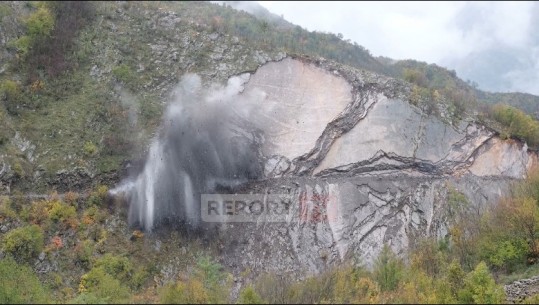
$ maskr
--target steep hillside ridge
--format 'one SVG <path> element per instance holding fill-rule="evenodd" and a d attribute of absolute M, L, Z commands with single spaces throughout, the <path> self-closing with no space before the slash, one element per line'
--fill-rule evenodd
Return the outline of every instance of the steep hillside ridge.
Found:
<path fill-rule="evenodd" d="M 53 78 L 42 76 L 43 88 L 34 92 L 23 71 L 24 63 L 15 57 L 16 53 L 10 46 L 25 32 L 22 20 L 36 9 L 22 3 L 9 3 L 12 11 L 21 10 L 20 14 L 3 16 L 3 26 L 9 26 L 9 31 L 3 32 L 3 67 L 2 82 L 15 82 L 24 103 L 18 103 L 12 113 L 5 106 L 0 111 L 2 128 L 0 146 L 0 193 L 7 194 L 15 191 L 41 193 L 55 189 L 61 193 L 71 190 L 82 191 L 98 184 L 112 185 L 146 154 L 149 141 L 157 129 L 165 105 L 182 75 L 186 73 L 198 73 L 206 84 L 225 82 L 230 76 L 256 70 L 258 66 L 270 60 L 279 60 L 285 56 L 284 52 L 259 50 L 237 37 L 212 31 L 209 26 L 181 17 L 172 10 L 159 10 L 159 3 L 95 3 L 96 17 L 92 24 L 82 29 L 75 42 L 76 46 L 70 59 L 78 64 L 78 68 Z"/>
<path fill-rule="evenodd" d="M 465 103 L 472 88 L 445 68 L 419 63 L 376 60 L 366 51 L 331 34 L 310 33 L 298 27 L 265 27 L 252 16 L 205 2 L 96 2 L 96 18 L 79 32 L 70 59 L 77 66 L 54 78 L 41 71 L 39 82 L 30 81 L 24 69 L 26 64 L 12 43 L 26 33 L 23 18 L 37 11 L 34 2 L 0 3 L 0 78 L 3 90 L 14 83 L 20 96 L 13 100 L 3 91 L 0 109 L 0 196 L 0 227 L 2 242 L 11 231 L 37 223 L 43 228 L 46 248 L 37 252 L 27 261 L 44 282 L 55 287 L 57 300 L 68 300 L 83 295 L 84 278 L 108 253 L 130 259 L 136 270 L 128 276 L 138 294 L 136 301 L 157 302 L 159 290 L 167 283 L 182 283 L 203 268 L 212 272 L 218 269 L 205 255 L 215 256 L 234 276 L 226 279 L 234 286 L 234 297 L 264 271 L 281 275 L 289 272 L 294 280 L 321 273 L 338 264 L 352 261 L 371 266 L 385 243 L 402 257 L 427 235 L 451 244 L 459 215 L 467 215 L 475 221 L 500 198 L 512 193 L 513 183 L 525 177 L 538 162 L 537 152 L 521 141 L 499 137 L 498 132 L 482 124 L 474 113 L 456 111 L 455 101 Z M 231 98 L 233 110 L 245 124 L 259 162 L 264 170 L 261 178 L 240 185 L 228 184 L 219 191 L 257 195 L 285 194 L 292 198 L 288 219 L 277 223 L 276 219 L 251 218 L 252 222 L 229 222 L 208 225 L 204 234 L 194 234 L 179 222 L 159 224 L 150 232 L 129 224 L 128 202 L 114 199 L 107 190 L 141 171 L 152 140 L 163 132 L 162 114 L 185 74 L 201 76 L 201 91 L 218 87 L 230 80 L 241 83 L 240 98 Z M 440 94 L 442 88 L 461 93 L 451 97 Z M 168 179 L 166 187 L 181 188 L 175 179 Z M 184 204 L 181 200 L 169 200 L 169 205 Z M 170 210 L 162 208 L 161 213 L 170 216 Z M 182 148 L 181 141 L 169 149 Z M 248 164 L 252 160 L 235 154 Z M 169 171 L 179 169 L 164 163 Z M 336 61 L 318 56 L 331 55 Z"/>

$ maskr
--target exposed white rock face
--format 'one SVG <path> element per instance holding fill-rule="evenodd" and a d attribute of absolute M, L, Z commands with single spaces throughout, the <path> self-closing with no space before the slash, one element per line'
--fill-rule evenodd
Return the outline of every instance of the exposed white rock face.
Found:
<path fill-rule="evenodd" d="M 478 131 L 476 125 L 468 125 L 463 122 L 459 128 L 455 128 L 432 116 L 427 116 L 418 109 L 401 100 L 395 99 L 387 99 L 383 94 L 379 93 L 375 104 L 364 119 L 359 122 L 354 128 L 335 141 L 324 160 L 316 170 L 315 174 L 329 169 L 369 160 L 376 156 L 379 152 L 392 153 L 402 157 L 431 162 L 454 161 L 463 161 L 472 150 L 489 138 L 493 134 L 483 129 Z M 461 149 L 462 144 L 468 144 L 469 149 Z M 476 143 L 469 143 L 468 138 L 474 139 Z"/>
<path fill-rule="evenodd" d="M 479 149 L 478 156 L 470 168 L 470 170 L 474 175 L 481 176 L 506 176 L 519 179 L 526 177 L 527 170 L 531 168 L 534 164 L 538 164 L 537 155 L 528 153 L 527 146 L 512 140 L 508 140 L 504 141 L 498 138 L 492 138 L 488 143 Z"/>
<path fill-rule="evenodd" d="M 318 67 L 287 58 L 280 62 L 272 62 L 261 67 L 252 77 L 246 87 L 245 94 L 250 94 L 254 90 L 262 90 L 266 95 L 265 100 L 258 105 L 257 111 L 254 111 L 249 119 L 255 122 L 263 128 L 266 141 L 263 151 L 266 156 L 280 155 L 289 159 L 293 159 L 302 155 L 314 147 L 318 138 L 331 120 L 335 118 L 350 103 L 352 96 L 351 92 L 352 88 L 343 78 L 334 75 Z"/>
<path fill-rule="evenodd" d="M 265 97 L 259 105 L 236 105 L 254 109 L 246 119 L 256 121 L 262 130 L 265 141 L 260 143 L 265 163 L 265 174 L 268 179 L 248 188 L 250 193 L 285 193 L 293 195 L 291 218 L 286 223 L 236 223 L 221 231 L 226 253 L 222 259 L 231 267 L 280 272 L 314 273 L 323 271 L 328 265 L 356 256 L 370 266 L 385 243 L 401 254 L 420 236 L 446 237 L 449 229 L 450 211 L 448 207 L 449 188 L 463 194 L 470 204 L 462 206 L 468 212 L 480 215 L 482 210 L 507 192 L 513 180 L 525 177 L 529 169 L 537 163 L 537 156 L 527 150 L 526 145 L 513 141 L 502 141 L 486 128 L 471 121 L 462 121 L 456 126 L 449 125 L 436 117 L 427 115 L 407 102 L 407 86 L 401 82 L 323 61 L 287 58 L 281 61 L 269 63 L 259 68 L 245 85 L 245 94 L 257 94 Z"/>

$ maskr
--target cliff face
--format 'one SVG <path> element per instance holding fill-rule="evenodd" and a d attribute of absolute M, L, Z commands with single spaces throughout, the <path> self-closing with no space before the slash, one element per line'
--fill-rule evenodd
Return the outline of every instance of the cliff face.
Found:
<path fill-rule="evenodd" d="M 398 253 L 403 253 L 417 236 L 434 236 L 442 238 L 447 235 L 456 209 L 479 216 L 482 210 L 508 192 L 512 180 L 524 178 L 531 167 L 537 164 L 537 155 L 520 142 L 499 139 L 493 132 L 471 120 L 463 120 L 454 125 L 427 114 L 408 102 L 410 91 L 406 85 L 398 81 L 321 60 L 288 57 L 280 61 L 267 63 L 250 76 L 243 75 L 245 95 L 256 94 L 264 98 L 241 100 L 245 103 L 257 103 L 257 108 L 239 103 L 234 107 L 255 109 L 245 118 L 254 122 L 264 131 L 259 144 L 264 158 L 266 180 L 250 185 L 246 193 L 265 194 L 292 194 L 291 216 L 284 222 L 230 223 L 221 227 L 220 236 L 224 243 L 223 260 L 232 267 L 271 271 L 321 272 L 328 265 L 354 256 L 369 266 L 386 242 Z"/>

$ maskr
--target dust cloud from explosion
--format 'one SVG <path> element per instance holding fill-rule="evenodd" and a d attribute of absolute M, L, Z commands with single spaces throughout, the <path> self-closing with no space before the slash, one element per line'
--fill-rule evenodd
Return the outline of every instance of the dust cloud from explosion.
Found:
<path fill-rule="evenodd" d="M 260 130 L 246 119 L 257 103 L 265 97 L 260 91 L 252 91 L 248 94 L 243 94 L 244 85 L 249 79 L 249 73 L 231 78 L 226 86 L 213 85 L 205 89 L 199 76 L 192 74 L 184 76 L 175 90 L 164 114 L 159 133 L 152 141 L 143 169 L 138 175 L 126 179 L 116 188 L 110 191 L 112 195 L 122 194 L 129 202 L 129 223 L 150 231 L 163 220 L 179 221 L 191 228 L 196 228 L 201 225 L 200 204 L 200 195 L 234 187 L 247 181 L 260 178 L 262 170 L 261 159 L 258 146 Z"/>

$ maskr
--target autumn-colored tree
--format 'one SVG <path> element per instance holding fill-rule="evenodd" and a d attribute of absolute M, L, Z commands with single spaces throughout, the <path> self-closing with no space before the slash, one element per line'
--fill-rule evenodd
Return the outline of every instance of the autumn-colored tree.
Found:
<path fill-rule="evenodd" d="M 411 264 L 411 268 L 418 270 L 421 270 L 430 276 L 437 276 L 445 268 L 445 264 L 447 260 L 447 254 L 440 250 L 439 243 L 436 239 L 432 238 L 428 238 L 419 240 L 412 250 L 410 254 Z"/>

